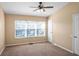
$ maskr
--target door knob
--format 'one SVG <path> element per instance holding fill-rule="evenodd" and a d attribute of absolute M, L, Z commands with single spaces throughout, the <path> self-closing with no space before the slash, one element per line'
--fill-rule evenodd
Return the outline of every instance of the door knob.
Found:
<path fill-rule="evenodd" d="M 77 38 L 77 36 L 74 36 L 74 38 Z"/>

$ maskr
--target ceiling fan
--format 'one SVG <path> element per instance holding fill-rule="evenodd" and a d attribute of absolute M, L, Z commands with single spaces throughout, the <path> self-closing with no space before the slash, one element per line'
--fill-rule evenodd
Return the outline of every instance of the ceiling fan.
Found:
<path fill-rule="evenodd" d="M 40 4 L 36 7 L 30 7 L 33 8 L 38 8 L 33 11 L 42 10 L 43 10 L 44 13 L 45 11 L 45 9 L 48 8 L 53 8 L 53 6 L 43 6 L 45 5 L 41 2 L 38 3 Z"/>

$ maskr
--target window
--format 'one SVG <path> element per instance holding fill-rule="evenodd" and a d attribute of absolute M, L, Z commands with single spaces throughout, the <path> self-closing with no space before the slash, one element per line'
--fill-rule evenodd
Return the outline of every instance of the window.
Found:
<path fill-rule="evenodd" d="M 40 22 L 42 21 L 37 22 L 33 21 L 27 21 L 17 20 L 16 22 L 15 20 L 16 33 L 16 37 L 24 38 L 27 37 L 34 37 L 45 36 L 45 22 Z"/>

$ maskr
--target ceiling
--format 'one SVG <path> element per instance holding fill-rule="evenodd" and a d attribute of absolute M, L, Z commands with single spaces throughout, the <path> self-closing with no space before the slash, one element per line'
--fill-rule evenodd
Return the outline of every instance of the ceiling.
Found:
<path fill-rule="evenodd" d="M 58 10 L 68 4 L 68 2 L 43 2 L 44 6 L 54 6 L 54 8 L 49 9 L 51 8 L 47 9 L 46 10 L 45 8 L 46 12 L 34 11 L 33 10 L 37 9 L 35 8 L 31 8 L 29 7 L 33 6 L 37 7 L 38 6 L 38 2 L 0 2 L 0 5 L 3 9 L 6 14 L 13 14 L 22 15 L 26 15 L 39 16 L 45 16 L 46 17 L 50 15 Z"/>

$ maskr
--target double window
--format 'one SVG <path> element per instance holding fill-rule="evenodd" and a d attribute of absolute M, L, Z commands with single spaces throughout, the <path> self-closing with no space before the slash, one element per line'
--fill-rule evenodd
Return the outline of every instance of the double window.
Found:
<path fill-rule="evenodd" d="M 16 37 L 19 38 L 32 37 L 46 36 L 45 35 L 45 22 L 43 21 L 37 21 L 39 22 L 33 21 L 27 21 L 17 20 L 16 22 L 15 20 L 16 33 Z"/>

